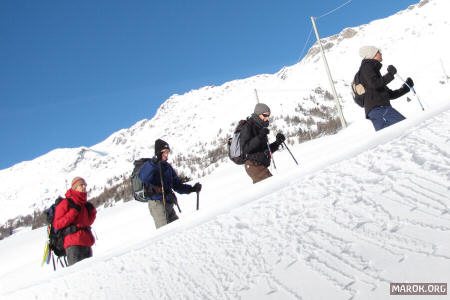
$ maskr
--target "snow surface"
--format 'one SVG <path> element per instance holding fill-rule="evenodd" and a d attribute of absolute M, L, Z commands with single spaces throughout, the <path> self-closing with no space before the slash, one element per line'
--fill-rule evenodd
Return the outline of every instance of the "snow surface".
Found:
<path fill-rule="evenodd" d="M 183 210 L 180 220 L 156 230 L 145 204 L 133 201 L 100 211 L 93 227 L 99 239 L 94 247 L 94 256 L 71 267 L 54 272 L 51 266 L 39 266 L 45 240 L 45 229 L 20 232 L 0 243 L 0 294 L 2 299 L 382 299 L 389 298 L 389 282 L 448 282 L 450 277 L 450 123 L 450 103 L 375 133 L 367 134 L 367 128 L 356 124 L 337 134 L 292 147 L 292 151 L 301 164 L 296 166 L 286 149 L 275 155 L 277 166 L 273 177 L 253 185 L 241 166 L 225 164 L 203 180 L 199 211 L 195 211 L 195 195 L 180 196 L 180 204 Z"/>

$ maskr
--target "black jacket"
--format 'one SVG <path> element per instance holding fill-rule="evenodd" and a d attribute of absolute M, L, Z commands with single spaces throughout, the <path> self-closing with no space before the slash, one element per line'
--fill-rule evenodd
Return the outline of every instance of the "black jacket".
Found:
<path fill-rule="evenodd" d="M 405 84 L 399 89 L 393 91 L 386 86 L 394 79 L 394 76 L 388 73 L 382 77 L 380 72 L 382 65 L 380 62 L 374 59 L 364 59 L 361 64 L 359 74 L 359 78 L 366 91 L 364 97 L 364 105 L 366 117 L 373 108 L 381 106 L 390 106 L 390 100 L 398 98 L 409 92 L 409 89 Z"/>
<path fill-rule="evenodd" d="M 268 122 L 263 122 L 257 115 L 253 114 L 248 118 L 246 124 L 243 125 L 240 132 L 240 139 L 242 150 L 246 160 L 250 160 L 255 161 L 267 167 L 270 165 L 271 158 L 268 149 L 268 141 L 267 136 L 261 136 L 260 132 L 264 127 L 268 127 Z M 274 152 L 278 150 L 279 146 L 278 142 L 274 142 L 270 144 L 270 151 Z"/>

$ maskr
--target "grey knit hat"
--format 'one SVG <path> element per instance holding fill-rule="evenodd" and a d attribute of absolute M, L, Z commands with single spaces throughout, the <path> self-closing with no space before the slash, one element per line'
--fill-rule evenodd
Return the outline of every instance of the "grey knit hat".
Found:
<path fill-rule="evenodd" d="M 254 113 L 257 115 L 259 115 L 263 113 L 268 112 L 270 113 L 271 112 L 269 107 L 265 104 L 261 103 L 260 103 L 256 104 L 256 105 L 254 109 Z"/>
<path fill-rule="evenodd" d="M 381 52 L 380 49 L 374 46 L 362 46 L 359 51 L 361 58 L 366 59 L 373 59 L 378 52 Z"/>

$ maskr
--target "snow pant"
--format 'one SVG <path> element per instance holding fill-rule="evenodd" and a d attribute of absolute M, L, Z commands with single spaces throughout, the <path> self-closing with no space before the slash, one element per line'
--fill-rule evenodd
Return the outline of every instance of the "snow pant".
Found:
<path fill-rule="evenodd" d="M 247 160 L 246 162 L 245 160 L 245 169 L 247 173 L 253 181 L 254 184 L 267 178 L 272 176 L 271 172 L 268 169 L 268 168 L 261 164 L 257 162 L 251 160 Z"/>
<path fill-rule="evenodd" d="M 369 119 L 371 120 L 374 127 L 376 131 L 377 131 L 392 125 L 405 119 L 406 118 L 391 106 L 380 106 L 372 109 L 368 114 Z"/>
<path fill-rule="evenodd" d="M 91 247 L 85 246 L 80 246 L 77 245 L 73 246 L 69 246 L 69 247 L 65 249 L 66 251 L 68 267 L 86 258 L 92 257 L 92 251 Z"/>
<path fill-rule="evenodd" d="M 161 200 L 149 200 L 148 203 L 149 209 L 155 223 L 155 227 L 157 228 L 161 227 L 178 219 L 178 217 L 174 209 L 174 204 L 172 203 L 166 203 L 166 214 L 164 211 L 164 206 Z"/>

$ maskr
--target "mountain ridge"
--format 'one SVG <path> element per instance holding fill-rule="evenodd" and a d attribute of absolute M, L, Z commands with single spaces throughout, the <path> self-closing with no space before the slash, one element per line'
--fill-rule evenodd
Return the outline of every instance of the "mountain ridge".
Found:
<path fill-rule="evenodd" d="M 271 139 L 277 131 L 284 131 L 292 144 L 297 143 L 318 134 L 318 124 L 331 124 L 331 133 L 336 132 L 336 111 L 328 90 L 328 83 L 320 56 L 313 54 L 317 42 L 300 63 L 283 68 L 275 74 L 263 74 L 227 82 L 219 86 L 208 86 L 179 95 L 174 94 L 161 105 L 152 119 L 141 120 L 132 126 L 115 132 L 103 141 L 90 147 L 56 149 L 31 161 L 22 162 L 0 172 L 0 180 L 8 185 L 8 189 L 0 191 L 0 203 L 4 204 L 0 218 L 0 224 L 13 217 L 27 214 L 44 209 L 67 188 L 67 182 L 76 176 L 85 176 L 90 186 L 90 197 L 96 197 L 109 186 L 124 181 L 131 171 L 133 159 L 153 155 L 153 141 L 157 138 L 167 139 L 173 150 L 173 157 L 180 161 L 172 161 L 180 172 L 194 178 L 203 176 L 214 169 L 216 164 L 223 164 L 226 160 L 224 142 L 234 128 L 233 124 L 249 115 L 255 103 L 255 88 L 261 101 L 272 107 L 274 117 L 271 129 Z M 326 53 L 346 119 L 350 123 L 364 121 L 363 113 L 354 105 L 350 96 L 349 79 L 357 69 L 360 59 L 357 54 L 357 48 L 370 40 L 377 40 L 390 61 L 394 62 L 401 73 L 412 74 L 420 93 L 442 100 L 440 87 L 448 84 L 448 78 L 442 78 L 439 62 L 431 58 L 412 64 L 409 58 L 421 51 L 428 51 L 434 48 L 428 43 L 419 47 L 411 48 L 418 38 L 429 40 L 444 38 L 450 27 L 446 19 L 436 17 L 439 11 L 449 7 L 444 0 L 424 0 L 407 9 L 387 18 L 356 27 L 343 29 L 339 34 L 322 39 L 326 44 L 335 43 L 327 48 Z M 395 103 L 405 115 L 417 113 L 417 108 L 403 100 Z M 450 47 L 447 42 L 439 50 L 441 59 L 449 60 Z M 389 28 L 394 24 L 400 29 L 391 31 L 389 36 L 374 34 L 382 29 Z M 209 160 L 208 154 L 215 151 L 219 153 L 217 158 Z M 194 162 L 189 167 L 187 160 Z M 21 178 L 20 182 L 10 178 Z M 409 39 L 400 39 L 406 35 Z M 434 23 L 429 23 L 431 16 Z M 400 85 L 397 79 L 395 84 Z"/>

